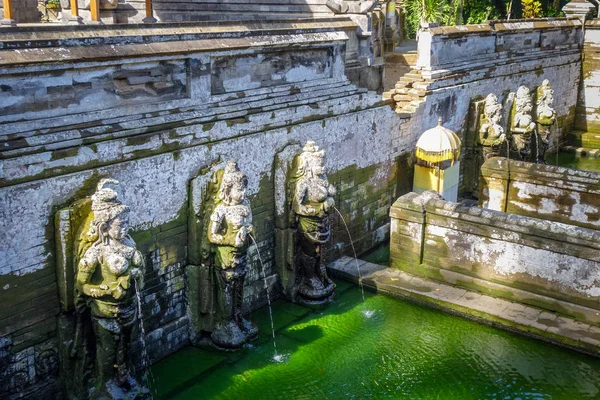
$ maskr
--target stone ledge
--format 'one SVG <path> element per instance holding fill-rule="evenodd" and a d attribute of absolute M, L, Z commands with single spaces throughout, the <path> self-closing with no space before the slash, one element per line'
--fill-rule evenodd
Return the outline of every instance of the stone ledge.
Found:
<path fill-rule="evenodd" d="M 424 304 L 456 315 L 555 344 L 568 347 L 600 358 L 600 327 L 587 324 L 545 310 L 463 289 L 408 274 L 402 271 L 358 260 L 362 275 L 362 283 L 367 287 L 383 293 Z M 358 274 L 354 259 L 349 257 L 343 257 L 328 266 L 329 272 L 332 276 L 358 283 Z"/>
<path fill-rule="evenodd" d="M 572 146 L 566 146 L 561 148 L 561 151 L 564 152 L 569 153 L 576 154 L 580 156 L 595 158 L 600 158 L 600 149 L 596 148 L 591 148 Z"/>

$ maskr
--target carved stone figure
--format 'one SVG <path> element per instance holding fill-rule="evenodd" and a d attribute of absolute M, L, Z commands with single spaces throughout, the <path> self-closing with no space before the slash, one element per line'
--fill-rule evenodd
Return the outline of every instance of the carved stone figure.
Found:
<path fill-rule="evenodd" d="M 330 301 L 336 285 L 327 276 L 325 267 L 321 261 L 321 254 L 322 246 L 330 239 L 330 228 L 327 215 L 333 210 L 335 190 L 334 186 L 329 183 L 325 174 L 325 151 L 318 148 L 313 141 L 308 141 L 299 157 L 298 162 L 297 175 L 293 178 L 292 195 L 292 209 L 294 216 L 293 223 L 297 229 L 296 258 L 299 267 L 297 279 L 297 301 L 306 304 L 320 304 Z"/>
<path fill-rule="evenodd" d="M 249 236 L 253 231 L 251 208 L 246 193 L 248 182 L 247 176 L 239 170 L 237 164 L 232 161 L 227 164 L 224 169 L 216 172 L 212 181 L 205 184 L 205 188 L 198 191 L 204 193 L 203 198 L 194 200 L 203 202 L 197 214 L 200 219 L 199 237 L 196 238 L 201 244 L 192 246 L 192 253 L 195 248 L 202 248 L 197 255 L 192 255 L 192 259 L 197 257 L 200 265 L 188 267 L 188 280 L 197 280 L 199 289 L 197 296 L 193 293 L 189 293 L 192 315 L 192 321 L 199 333 L 206 332 L 217 347 L 228 349 L 235 349 L 258 336 L 258 329 L 242 315 L 243 292 L 244 280 L 248 270 L 247 257 L 247 250 L 249 243 Z M 199 278 L 193 278 L 194 274 L 199 274 Z M 202 184 L 197 181 L 200 177 L 193 184 Z"/>
<path fill-rule="evenodd" d="M 134 279 L 141 278 L 141 272 L 139 268 L 143 268 L 143 259 L 134 242 L 128 234 L 129 225 L 129 207 L 118 201 L 116 192 L 112 189 L 104 186 L 109 183 L 118 184 L 115 180 L 103 179 L 92 197 L 92 210 L 94 217 L 86 238 L 90 245 L 83 253 L 79 262 L 76 283 L 76 308 L 88 307 L 91 314 L 96 345 L 96 364 L 99 383 L 102 389 L 112 380 L 120 387 L 128 389 L 136 385 L 129 372 L 129 348 L 132 329 L 137 317 L 137 302 L 135 294 Z"/>
<path fill-rule="evenodd" d="M 545 79 L 537 90 L 537 100 L 535 112 L 535 121 L 537 124 L 537 134 L 536 138 L 537 152 L 537 163 L 545 163 L 545 154 L 548 148 L 551 132 L 551 128 L 554 124 L 556 120 L 556 112 L 552 106 L 553 102 L 553 92 L 549 80 Z"/>
<path fill-rule="evenodd" d="M 498 99 L 496 95 L 492 93 L 485 98 L 483 122 L 479 130 L 479 143 L 481 144 L 483 160 L 484 162 L 490 158 L 500 156 L 501 154 L 501 146 L 506 140 L 504 129 L 500 124 L 502 117 L 502 105 L 498 103 Z"/>
<path fill-rule="evenodd" d="M 515 111 L 511 123 L 511 136 L 513 148 L 519 155 L 521 160 L 525 161 L 529 158 L 531 150 L 531 142 L 532 134 L 536 127 L 536 125 L 532 117 L 533 101 L 529 89 L 525 86 L 520 86 L 517 91 L 515 102 Z"/>
<path fill-rule="evenodd" d="M 119 184 L 114 179 L 101 179 L 92 197 L 81 200 L 58 212 L 56 218 L 57 240 L 57 274 L 62 313 L 59 319 L 59 333 L 61 373 L 64 378 L 68 397 L 114 399 L 127 397 L 133 399 L 148 398 L 150 393 L 133 378 L 130 363 L 130 348 L 131 334 L 138 317 L 137 312 L 136 280 L 142 279 L 143 258 L 129 234 L 129 208 L 118 200 L 116 191 L 108 186 Z"/>

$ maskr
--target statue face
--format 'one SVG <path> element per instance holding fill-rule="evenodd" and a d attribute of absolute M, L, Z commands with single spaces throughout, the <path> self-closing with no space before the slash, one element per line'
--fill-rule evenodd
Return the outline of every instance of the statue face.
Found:
<path fill-rule="evenodd" d="M 128 219 L 120 216 L 115 217 L 109 224 L 108 229 L 108 235 L 112 238 L 118 240 L 122 240 L 128 234 L 129 224 Z"/>
<path fill-rule="evenodd" d="M 242 203 L 246 198 L 246 192 L 247 188 L 245 184 L 241 181 L 236 181 L 232 186 L 230 190 L 229 197 L 230 195 L 231 203 L 234 205 Z"/>
<path fill-rule="evenodd" d="M 492 113 L 490 120 L 493 124 L 497 124 L 500 122 L 501 118 L 501 114 L 499 111 Z"/>
<path fill-rule="evenodd" d="M 312 164 L 312 169 L 313 175 L 318 176 L 324 175 L 325 173 L 324 159 L 320 157 L 316 158 L 315 158 L 313 163 Z"/>

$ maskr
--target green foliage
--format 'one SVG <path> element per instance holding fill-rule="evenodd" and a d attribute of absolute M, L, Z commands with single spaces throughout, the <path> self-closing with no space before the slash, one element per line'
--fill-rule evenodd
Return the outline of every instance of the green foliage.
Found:
<path fill-rule="evenodd" d="M 521 0 L 522 6 L 522 18 L 536 18 L 541 17 L 542 13 L 542 8 L 541 3 L 537 0 Z"/>
<path fill-rule="evenodd" d="M 405 0 L 403 4 L 406 8 L 406 32 L 408 37 L 415 38 L 421 22 L 428 23 L 435 22 L 441 25 L 470 24 L 479 24 L 491 20 L 507 18 L 507 11 L 511 9 L 511 19 L 545 17 L 555 17 L 561 15 L 560 10 L 567 0 Z"/>

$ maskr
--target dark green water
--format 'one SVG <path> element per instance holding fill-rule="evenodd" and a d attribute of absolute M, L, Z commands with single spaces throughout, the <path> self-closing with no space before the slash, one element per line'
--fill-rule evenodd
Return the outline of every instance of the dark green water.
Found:
<path fill-rule="evenodd" d="M 594 157 L 579 157 L 575 154 L 562 152 L 558 154 L 558 165 L 557 162 L 557 158 L 556 154 L 551 154 L 546 157 L 546 162 L 551 165 L 556 165 L 574 169 L 596 172 L 600 172 L 600 158 Z"/>
<path fill-rule="evenodd" d="M 367 300 L 363 304 L 359 289 L 340 282 L 336 301 L 323 312 L 315 312 L 299 306 L 279 301 L 274 304 L 277 347 L 286 357 L 282 363 L 274 362 L 268 310 L 262 309 L 251 316 L 261 329 L 261 336 L 253 346 L 234 353 L 226 353 L 189 347 L 153 366 L 158 398 L 181 399 L 382 399 L 600 399 L 600 361 L 569 351 L 388 297 L 367 293 Z M 365 315 L 365 311 L 372 311 L 371 317 Z"/>
<path fill-rule="evenodd" d="M 359 259 L 376 264 L 388 266 L 390 259 L 390 247 L 389 242 L 383 242 L 377 246 L 373 249 L 361 255 Z"/>

